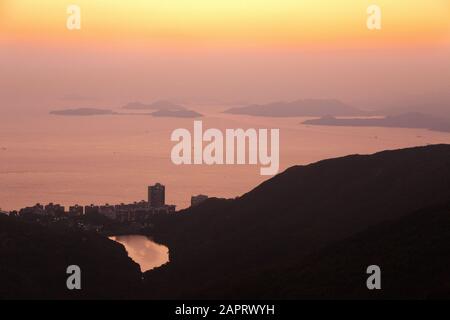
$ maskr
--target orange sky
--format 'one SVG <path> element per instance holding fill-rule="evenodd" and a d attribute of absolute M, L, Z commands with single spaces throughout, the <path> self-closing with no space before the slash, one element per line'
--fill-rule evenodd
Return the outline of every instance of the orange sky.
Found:
<path fill-rule="evenodd" d="M 58 98 L 67 94 L 95 97 L 97 101 L 89 102 L 90 106 L 107 106 L 137 100 L 167 99 L 221 101 L 244 101 L 249 102 L 323 97 L 340 98 L 349 101 L 369 101 L 376 106 L 379 99 L 430 92 L 446 92 L 450 87 L 450 0 L 120 0 L 0 0 L 0 108 L 10 107 L 17 111 L 16 106 L 43 108 L 64 107 Z M 367 7 L 375 3 L 382 7 L 382 30 L 370 31 L 366 28 Z M 81 31 L 70 31 L 66 29 L 67 9 L 68 4 L 78 4 L 81 9 Z"/>
<path fill-rule="evenodd" d="M 450 31 L 450 2 L 446 0 L 301 0 L 131 0 L 127 1 L 113 0 L 2 0 L 0 7 L 0 36 L 12 40 L 52 40 L 60 42 L 72 42 L 77 40 L 112 41 L 141 40 L 150 45 L 164 43 L 183 45 L 195 43 L 221 43 L 241 45 L 290 46 L 289 47 L 327 44 L 354 45 L 372 43 L 390 44 L 398 42 L 416 44 L 434 42 L 440 42 L 448 38 Z M 75 33 L 66 29 L 66 9 L 69 4 L 78 4 L 82 11 L 82 30 Z M 382 31 L 369 31 L 366 27 L 367 7 L 375 3 L 383 9 Z"/>

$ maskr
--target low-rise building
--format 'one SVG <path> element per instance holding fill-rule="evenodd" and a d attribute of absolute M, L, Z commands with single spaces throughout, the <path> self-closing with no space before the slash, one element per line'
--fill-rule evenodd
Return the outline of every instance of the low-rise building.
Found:
<path fill-rule="evenodd" d="M 84 212 L 83 207 L 78 205 L 74 205 L 69 207 L 69 216 L 73 216 L 71 217 L 78 216 L 82 216 Z"/>
<path fill-rule="evenodd" d="M 19 211 L 19 215 L 21 216 L 34 215 L 45 215 L 46 213 L 44 209 L 44 206 L 39 203 L 32 207 L 27 207 L 23 208 Z"/>
<path fill-rule="evenodd" d="M 203 202 L 209 198 L 207 197 L 209 196 L 200 194 L 201 195 L 193 196 L 191 198 L 191 206 L 193 207 Z"/>
<path fill-rule="evenodd" d="M 171 214 L 176 212 L 176 206 L 174 205 L 164 205 L 164 206 L 156 208 L 151 208 L 153 209 L 152 212 L 154 214 Z"/>
<path fill-rule="evenodd" d="M 49 204 L 45 206 L 45 214 L 49 216 L 63 216 L 65 212 L 65 207 L 58 204 L 49 203 Z"/>
<path fill-rule="evenodd" d="M 103 206 L 101 206 L 99 208 L 99 214 L 103 215 L 111 219 L 116 219 L 116 211 L 114 206 L 107 204 Z"/>
<path fill-rule="evenodd" d="M 91 204 L 92 205 L 86 206 L 85 207 L 84 211 L 85 215 L 96 214 L 100 213 L 99 212 L 99 207 L 95 205 Z"/>

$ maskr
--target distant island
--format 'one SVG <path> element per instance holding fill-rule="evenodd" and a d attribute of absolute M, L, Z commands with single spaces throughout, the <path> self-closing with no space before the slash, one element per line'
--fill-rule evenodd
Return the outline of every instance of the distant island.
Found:
<path fill-rule="evenodd" d="M 180 105 L 164 100 L 160 100 L 149 104 L 147 104 L 139 102 L 133 102 L 129 103 L 124 106 L 123 105 L 123 109 L 134 110 L 185 110 L 186 108 Z"/>
<path fill-rule="evenodd" d="M 420 113 L 413 112 L 392 116 L 388 116 L 381 118 L 338 118 L 331 116 L 324 116 L 318 119 L 313 119 L 304 121 L 303 124 L 314 125 L 337 126 L 371 127 L 407 128 L 416 128 L 434 130 L 432 131 L 450 132 L 450 122 L 442 120 L 436 117 Z"/>
<path fill-rule="evenodd" d="M 248 106 L 230 108 L 223 113 L 269 117 L 303 117 L 332 115 L 335 116 L 359 116 L 366 115 L 367 113 L 358 109 L 345 104 L 344 103 L 334 99 L 306 99 L 302 100 L 298 100 L 291 102 L 276 102 L 260 105 L 256 104 Z"/>
<path fill-rule="evenodd" d="M 396 115 L 411 112 L 423 113 L 439 117 L 450 119 L 450 91 L 446 92 L 435 92 L 419 94 L 407 95 L 394 100 L 391 104 L 377 110 L 379 114 L 388 115 Z"/>
<path fill-rule="evenodd" d="M 49 113 L 54 115 L 69 116 L 87 116 L 106 115 L 114 115 L 118 113 L 108 109 L 86 108 L 75 108 L 77 109 L 72 109 L 58 110 L 52 111 Z"/>
<path fill-rule="evenodd" d="M 194 118 L 203 117 L 203 115 L 195 111 L 186 109 L 184 110 L 159 110 L 150 114 L 155 117 L 168 117 L 187 118 Z"/>
<path fill-rule="evenodd" d="M 86 96 L 78 94 L 72 93 L 68 93 L 70 94 L 66 94 L 60 97 L 60 100 L 71 101 L 89 101 L 96 100 L 96 98 L 92 96 Z"/>
<path fill-rule="evenodd" d="M 69 109 L 52 111 L 49 113 L 53 115 L 64 116 L 101 116 L 105 115 L 126 116 L 142 116 L 165 117 L 188 118 L 194 118 L 203 117 L 203 115 L 195 111 L 186 109 L 175 110 L 163 109 L 156 111 L 152 113 L 141 113 L 137 112 L 133 113 L 129 112 L 116 112 L 112 110 L 107 109 L 85 108 L 77 108 L 75 109 Z"/>

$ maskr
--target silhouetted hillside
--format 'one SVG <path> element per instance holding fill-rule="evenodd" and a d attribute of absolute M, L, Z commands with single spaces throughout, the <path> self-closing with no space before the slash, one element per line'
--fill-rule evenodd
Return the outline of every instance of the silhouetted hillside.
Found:
<path fill-rule="evenodd" d="M 315 299 L 425 299 L 450 298 L 450 275 L 447 270 L 450 263 L 450 202 L 444 205 L 430 207 L 413 213 L 394 221 L 388 221 L 367 229 L 348 239 L 340 241 L 302 259 L 295 259 L 249 271 L 239 276 L 217 282 L 210 287 L 201 289 L 196 295 L 242 298 Z M 381 269 L 381 290 L 369 291 L 366 286 L 367 275 L 366 270 L 369 265 L 378 265 Z"/>
<path fill-rule="evenodd" d="M 150 232 L 156 241 L 170 246 L 170 263 L 145 273 L 142 283 L 139 267 L 128 258 L 122 246 L 99 235 L 62 228 L 48 228 L 0 215 L 0 298 L 195 298 L 288 298 L 450 298 L 450 278 L 448 274 L 450 245 L 450 145 L 429 146 L 382 152 L 371 155 L 354 155 L 322 161 L 305 166 L 295 166 L 267 181 L 241 197 L 233 200 L 209 199 L 197 206 L 173 215 L 155 215 Z M 70 293 L 65 286 L 67 265 L 78 264 L 83 272 L 83 291 Z M 367 265 L 378 264 L 382 270 L 382 292 L 368 291 L 365 287 Z"/>
<path fill-rule="evenodd" d="M 279 281 L 274 288 L 278 288 L 277 296 L 287 298 L 360 298 L 411 299 L 450 298 L 450 274 L 448 270 L 450 263 L 450 201 L 447 204 L 424 209 L 402 218 L 397 221 L 384 223 L 330 247 L 313 256 L 308 258 L 306 263 L 282 271 L 277 274 Z M 382 291 L 369 291 L 366 287 L 367 276 L 365 272 L 367 266 L 374 264 L 380 266 L 382 274 L 381 281 Z M 246 287 L 251 287 L 248 282 Z"/>
<path fill-rule="evenodd" d="M 90 233 L 70 230 L 66 228 L 46 228 L 34 223 L 26 223 L 13 218 L 0 215 L 0 298 L 51 299 L 110 298 L 132 298 L 136 294 L 141 275 L 139 266 L 128 257 L 124 247 L 104 237 Z M 82 291 L 70 291 L 66 288 L 67 268 L 71 264 L 80 266 L 82 275 Z"/>
<path fill-rule="evenodd" d="M 450 145 L 436 145 L 432 146 L 381 152 L 370 156 L 356 155 L 322 161 L 306 166 L 296 166 L 269 180 L 237 200 L 225 200 L 211 199 L 199 206 L 170 217 L 161 217 L 155 223 L 154 236 L 170 247 L 170 264 L 146 274 L 147 289 L 156 288 L 149 296 L 201 298 L 239 297 L 245 291 L 239 283 L 245 283 L 254 275 L 263 282 L 252 297 L 279 297 L 281 288 L 274 289 L 277 283 L 272 277 L 276 270 L 284 270 L 288 267 L 305 263 L 308 256 L 329 245 L 383 222 L 400 218 L 417 210 L 447 201 L 450 194 Z"/>

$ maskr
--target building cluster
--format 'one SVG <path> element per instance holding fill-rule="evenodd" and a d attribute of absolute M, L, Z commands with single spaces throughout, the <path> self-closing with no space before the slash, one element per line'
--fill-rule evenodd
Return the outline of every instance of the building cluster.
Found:
<path fill-rule="evenodd" d="M 168 214 L 175 213 L 176 209 L 176 205 L 167 205 L 165 202 L 165 186 L 157 182 L 155 185 L 148 187 L 148 197 L 147 201 L 143 200 L 129 204 L 122 203 L 117 205 L 104 204 L 106 205 L 96 205 L 92 204 L 84 207 L 79 205 L 70 206 L 67 211 L 64 206 L 51 203 L 45 206 L 38 203 L 35 206 L 23 208 L 18 212 L 10 212 L 22 216 L 42 216 L 59 218 L 64 217 L 79 217 L 85 215 L 100 215 L 119 222 L 141 222 L 145 221 L 151 216 L 157 214 Z M 191 196 L 191 207 L 196 206 L 208 199 L 208 196 L 200 194 L 196 196 Z"/>
<path fill-rule="evenodd" d="M 36 215 L 56 217 L 61 217 L 66 216 L 73 217 L 85 215 L 91 215 L 98 214 L 120 222 L 133 221 L 142 221 L 155 214 L 168 214 L 175 213 L 176 209 L 176 205 L 167 205 L 165 202 L 165 186 L 159 183 L 148 187 L 148 201 L 135 202 L 131 204 L 127 204 L 111 205 L 107 204 L 98 206 L 93 204 L 84 207 L 78 205 L 70 206 L 66 213 L 65 207 L 58 204 L 51 203 L 45 206 L 37 203 L 35 206 L 23 208 L 19 211 L 19 215 L 23 216 L 30 215 Z"/>
<path fill-rule="evenodd" d="M 152 215 L 157 214 L 168 214 L 175 213 L 176 209 L 176 205 L 166 205 L 166 204 L 156 207 L 153 206 L 149 203 L 151 202 L 143 201 L 128 204 L 110 205 L 108 204 L 100 206 L 92 205 L 84 207 L 84 214 L 88 215 L 91 214 L 99 214 L 108 218 L 122 222 L 131 221 L 144 221 Z"/>
<path fill-rule="evenodd" d="M 39 203 L 32 207 L 27 207 L 20 210 L 19 213 L 21 215 L 34 214 L 32 215 L 54 216 L 56 217 L 65 215 L 65 207 L 58 204 L 49 203 L 48 205 L 41 205 Z"/>

